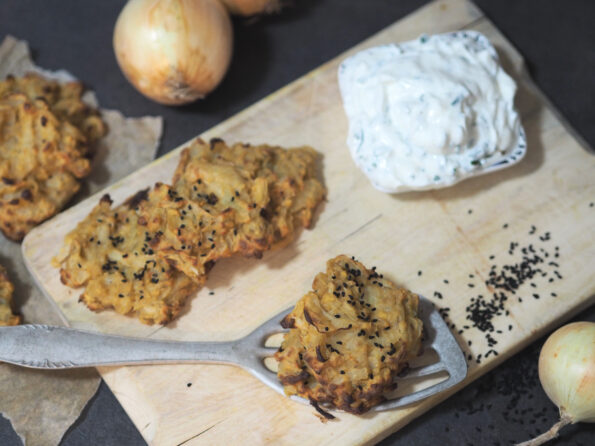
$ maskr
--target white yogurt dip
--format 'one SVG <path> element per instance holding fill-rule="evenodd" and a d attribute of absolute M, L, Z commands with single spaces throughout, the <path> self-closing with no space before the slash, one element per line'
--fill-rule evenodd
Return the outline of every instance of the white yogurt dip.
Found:
<path fill-rule="evenodd" d="M 505 167 L 519 161 L 526 153 L 526 138 L 513 102 L 516 89 L 515 81 L 500 67 L 496 51 L 487 38 L 476 31 L 461 31 L 441 35 L 423 36 L 416 40 L 399 44 L 376 47 L 358 53 L 344 61 L 339 68 L 339 83 L 349 124 L 348 144 L 352 157 L 376 188 L 385 192 L 395 192 L 445 187 L 471 176 Z"/>

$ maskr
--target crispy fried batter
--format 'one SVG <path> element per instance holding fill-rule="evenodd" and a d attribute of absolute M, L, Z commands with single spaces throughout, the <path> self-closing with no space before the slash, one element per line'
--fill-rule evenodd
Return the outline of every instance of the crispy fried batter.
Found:
<path fill-rule="evenodd" d="M 213 139 L 208 143 L 197 138 L 183 153 L 173 179 L 175 192 L 189 198 L 213 215 L 220 215 L 227 212 L 234 221 L 234 227 L 244 234 L 245 241 L 236 249 L 243 255 L 252 256 L 260 253 L 293 233 L 298 225 L 308 228 L 311 222 L 313 210 L 324 197 L 325 189 L 316 178 L 315 170 L 318 154 L 310 147 L 287 149 L 266 145 L 254 146 L 238 143 L 228 147 L 221 139 Z"/>
<path fill-rule="evenodd" d="M 22 78 L 9 77 L 0 83 L 0 229 L 9 238 L 19 241 L 36 225 L 57 213 L 80 188 L 78 180 L 90 173 L 89 145 L 105 134 L 107 130 L 97 111 L 81 101 L 82 85 L 75 82 L 63 85 L 34 74 L 29 74 Z"/>
<path fill-rule="evenodd" d="M 87 175 L 90 170 L 89 160 L 84 157 L 86 150 L 85 139 L 76 127 L 67 122 L 58 120 L 50 111 L 46 103 L 40 100 L 31 101 L 23 94 L 15 93 L 0 100 L 0 228 L 7 237 L 19 241 L 33 227 L 58 212 L 79 189 L 78 179 Z"/>
<path fill-rule="evenodd" d="M 152 235 L 151 248 L 156 254 L 160 258 L 202 285 L 206 278 L 207 273 L 217 259 L 229 256 L 228 244 L 232 246 L 237 235 L 234 235 L 233 221 L 227 217 L 229 212 L 218 214 L 206 209 L 176 193 L 172 187 L 158 182 L 154 188 L 148 192 L 146 200 L 139 200 L 137 208 L 140 221 L 145 225 L 144 229 Z"/>
<path fill-rule="evenodd" d="M 188 216 L 180 220 L 170 219 L 171 227 L 169 233 L 176 235 L 176 240 L 168 245 L 168 237 L 163 238 L 162 249 L 172 247 L 178 251 L 183 246 L 192 247 L 191 254 L 203 263 L 238 254 L 249 257 L 261 257 L 263 252 L 275 246 L 290 241 L 298 226 L 310 227 L 314 209 L 324 197 L 325 189 L 315 176 L 315 167 L 318 154 L 310 147 L 287 149 L 263 145 L 255 146 L 244 144 L 226 145 L 221 139 L 213 139 L 209 144 L 197 138 L 184 150 L 173 179 L 173 187 L 160 193 L 178 204 L 183 218 L 187 212 L 196 216 L 189 225 Z"/>
<path fill-rule="evenodd" d="M 204 283 L 204 276 L 197 281 L 193 281 L 183 273 L 155 254 L 152 248 L 159 229 L 149 232 L 146 224 L 139 215 L 137 202 L 133 200 L 112 209 L 109 196 L 104 196 L 99 203 L 83 221 L 78 224 L 77 228 L 66 236 L 64 245 L 59 255 L 54 260 L 54 264 L 60 267 L 61 282 L 73 288 L 86 286 L 80 298 L 90 309 L 96 311 L 112 308 L 120 314 L 135 313 L 143 323 L 166 323 L 174 318 L 180 311 L 187 297 Z"/>
<path fill-rule="evenodd" d="M 14 286 L 9 280 L 6 270 L 0 265 L 0 326 L 9 326 L 18 325 L 20 322 L 20 317 L 13 314 L 11 309 L 12 295 L 14 291 Z"/>
<path fill-rule="evenodd" d="M 85 136 L 88 143 L 92 144 L 107 133 L 107 126 L 102 120 L 98 111 L 83 102 L 82 97 L 84 86 L 79 82 L 71 82 L 64 84 L 43 77 L 35 73 L 28 73 L 23 77 L 17 78 L 10 76 L 0 83 L 0 99 L 12 93 L 23 93 L 32 101 L 38 99 L 45 101 L 52 112 L 60 121 L 66 121 L 78 128 L 81 133 Z"/>
<path fill-rule="evenodd" d="M 61 280 L 70 287 L 87 286 L 81 298 L 91 309 L 113 308 L 120 313 L 135 312 L 144 323 L 166 323 L 176 317 L 188 295 L 204 284 L 208 272 L 216 260 L 236 254 L 260 257 L 262 252 L 291 237 L 298 225 L 310 226 L 314 207 L 323 199 L 324 187 L 312 176 L 317 153 L 310 148 L 285 150 L 277 147 L 260 146 L 256 148 L 240 145 L 229 147 L 218 139 L 209 144 L 197 140 L 184 150 L 174 178 L 174 186 L 159 183 L 151 190 L 141 191 L 129 199 L 128 204 L 112 209 L 109 199 L 104 199 L 78 227 L 66 237 L 66 244 L 54 263 L 61 268 Z M 115 266 L 118 273 L 139 271 L 148 260 L 156 262 L 158 284 L 145 283 L 151 290 L 143 300 L 122 292 L 107 279 Z M 134 264 L 133 271 L 127 266 L 135 251 L 142 262 Z M 146 312 L 148 294 L 152 296 L 150 302 L 154 307 L 150 312 Z M 170 275 L 166 286 L 162 284 L 162 274 Z M 128 260 L 121 265 L 123 253 L 129 254 Z M 107 274 L 105 263 L 108 259 L 111 263 Z M 125 297 L 114 297 L 116 292 Z M 171 291 L 174 284 L 179 289 Z"/>
<path fill-rule="evenodd" d="M 328 261 L 326 273 L 319 273 L 313 283 L 313 290 L 301 298 L 294 309 L 282 322 L 283 327 L 290 329 L 275 357 L 279 362 L 278 376 L 288 395 L 299 395 L 315 403 L 326 404 L 359 415 L 385 400 L 384 393 L 395 389 L 393 381 L 397 373 L 414 357 L 419 353 L 421 347 L 422 321 L 417 318 L 418 296 L 405 289 L 401 288 L 349 257 L 342 255 Z"/>

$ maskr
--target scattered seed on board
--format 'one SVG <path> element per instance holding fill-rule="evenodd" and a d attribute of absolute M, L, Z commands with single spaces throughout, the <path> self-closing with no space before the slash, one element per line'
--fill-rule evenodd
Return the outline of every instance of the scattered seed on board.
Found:
<path fill-rule="evenodd" d="M 556 258 L 560 258 L 559 246 L 555 247 L 553 252 L 548 249 L 548 244 L 551 240 L 553 235 L 549 232 L 545 232 L 539 235 L 537 225 L 531 225 L 528 234 L 540 240 L 521 246 L 521 242 L 513 241 L 508 242 L 507 251 L 512 260 L 506 260 L 504 264 L 492 263 L 486 279 L 478 283 L 470 282 L 466 284 L 469 289 L 476 289 L 478 285 L 484 291 L 471 297 L 465 311 L 465 317 L 469 324 L 459 329 L 449 319 L 450 307 L 438 308 L 439 312 L 453 330 L 460 334 L 470 330 L 478 330 L 483 333 L 488 350 L 475 356 L 468 355 L 468 360 L 480 364 L 483 359 L 498 356 L 499 353 L 495 347 L 498 343 L 498 337 L 505 331 L 504 327 L 508 327 L 508 331 L 512 331 L 514 327 L 510 324 L 503 325 L 502 329 L 498 328 L 500 320 L 508 317 L 510 313 L 507 307 L 514 295 L 515 301 L 521 305 L 524 301 L 522 295 L 529 288 L 536 289 L 564 279 L 560 271 L 560 261 L 554 262 L 545 260 L 551 255 Z M 534 292 L 526 293 L 536 300 L 542 298 L 541 294 Z M 433 296 L 437 299 L 444 299 L 441 291 L 434 291 Z M 469 279 L 480 280 L 472 273 L 468 273 Z M 487 258 L 493 261 L 497 257 L 492 254 Z M 557 298 L 557 293 L 551 292 L 551 298 Z M 501 228 L 506 229 L 509 225 L 505 223 Z M 449 284 L 449 280 L 443 279 L 444 284 Z"/>

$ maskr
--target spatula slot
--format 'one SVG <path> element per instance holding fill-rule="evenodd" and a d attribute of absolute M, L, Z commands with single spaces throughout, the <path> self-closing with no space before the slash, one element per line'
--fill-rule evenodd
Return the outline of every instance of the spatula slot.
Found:
<path fill-rule="evenodd" d="M 284 337 L 285 333 L 286 332 L 278 332 L 280 333 L 275 333 L 267 337 L 264 342 L 264 346 L 268 348 L 278 348 L 280 347 Z"/>
<path fill-rule="evenodd" d="M 264 366 L 271 372 L 272 372 L 276 374 L 278 371 L 279 363 L 274 357 L 270 356 L 263 358 L 263 360 Z"/>
<path fill-rule="evenodd" d="M 440 357 L 438 353 L 431 347 L 425 347 L 423 354 L 409 361 L 409 367 L 410 369 L 422 367 L 431 364 L 435 363 L 440 361 Z"/>

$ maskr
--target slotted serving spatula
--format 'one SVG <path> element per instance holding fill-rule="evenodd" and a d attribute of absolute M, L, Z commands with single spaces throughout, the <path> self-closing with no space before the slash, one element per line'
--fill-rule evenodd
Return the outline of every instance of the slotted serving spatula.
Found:
<path fill-rule="evenodd" d="M 247 370 L 263 382 L 283 395 L 283 387 L 275 373 L 265 365 L 264 359 L 273 355 L 277 347 L 266 347 L 265 342 L 270 336 L 284 331 L 278 323 L 291 310 L 287 310 L 270 319 L 244 338 L 228 342 L 188 342 L 153 340 L 107 335 L 63 327 L 43 325 L 24 325 L 12 327 L 0 327 L 0 361 L 31 368 L 50 369 L 59 369 L 101 366 L 113 366 L 170 363 L 190 363 L 197 362 L 235 364 Z M 434 350 L 440 359 L 432 364 L 410 369 L 396 380 L 403 380 L 432 375 L 444 371 L 448 373 L 448 378 L 431 386 L 410 394 L 390 399 L 372 409 L 378 411 L 397 408 L 422 399 L 452 387 L 464 379 L 467 373 L 466 361 L 460 348 L 438 312 L 430 301 L 420 296 L 419 315 L 424 325 L 424 351 Z M 309 404 L 304 398 L 292 398 Z"/>

